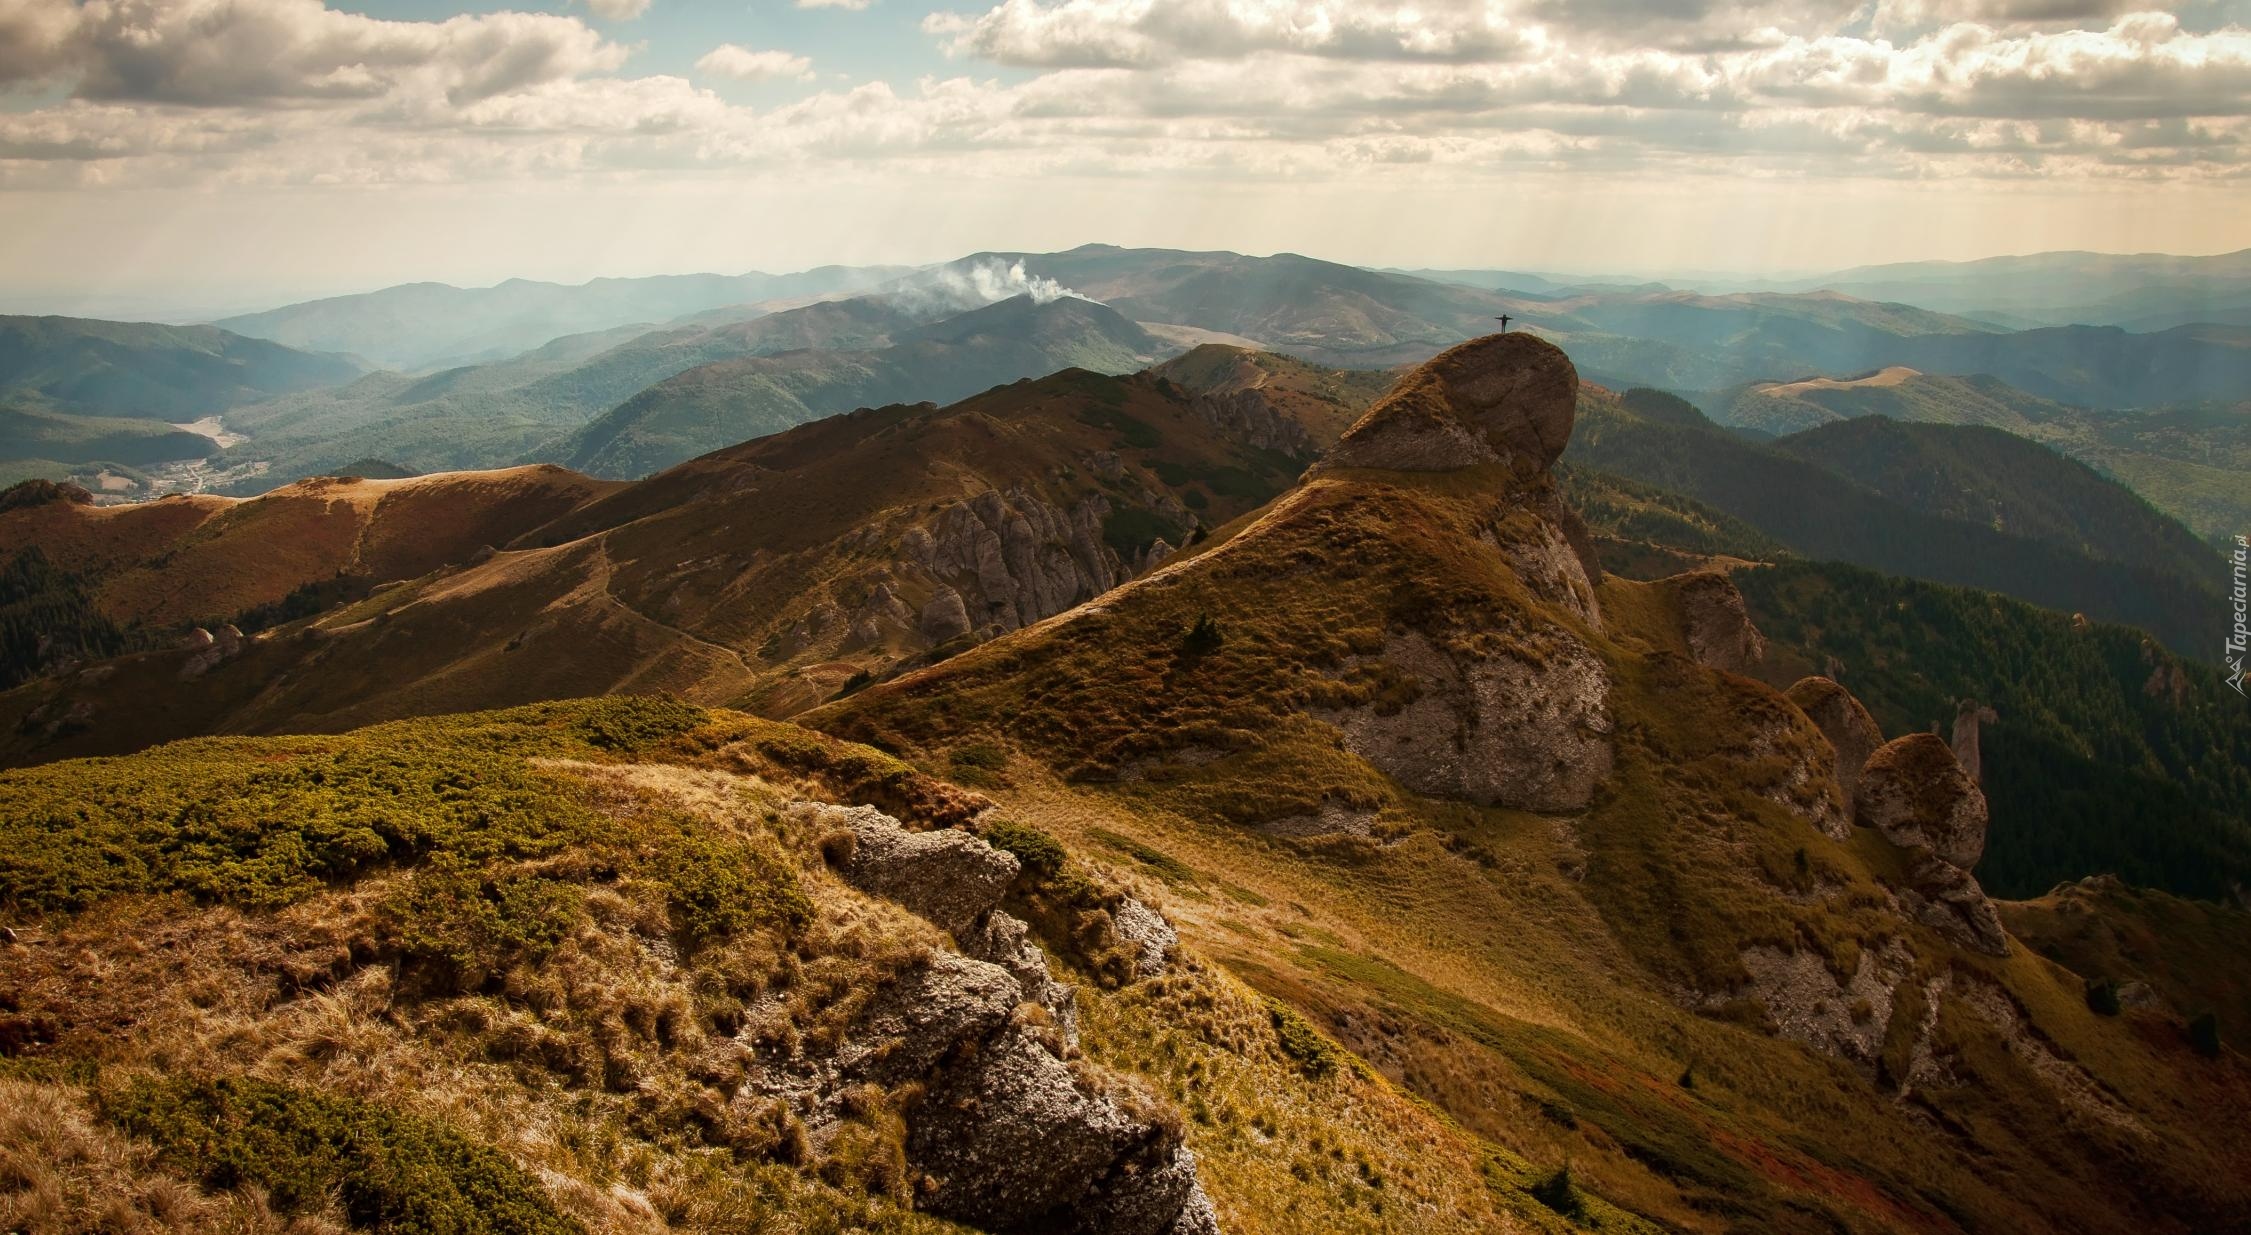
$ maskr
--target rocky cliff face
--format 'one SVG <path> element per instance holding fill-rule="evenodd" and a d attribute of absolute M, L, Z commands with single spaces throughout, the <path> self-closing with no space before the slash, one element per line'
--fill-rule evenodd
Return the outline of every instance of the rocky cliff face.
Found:
<path fill-rule="evenodd" d="M 1584 639 L 1561 625 L 1519 621 L 1513 628 L 1478 632 L 1478 637 L 1435 639 L 1418 630 L 1395 631 L 1376 660 L 1415 683 L 1415 698 L 1396 708 L 1360 707 L 1323 714 L 1341 731 L 1347 747 L 1417 793 L 1551 812 L 1583 809 L 1613 766 L 1608 672 Z M 1405 377 L 1347 432 L 1318 469 L 1331 474 L 1350 467 L 1438 473 L 1499 465 L 1504 513 L 1479 534 L 1534 596 L 1599 631 L 1602 621 L 1589 562 L 1577 549 L 1571 530 L 1577 522 L 1556 491 L 1549 469 L 1567 444 L 1575 412 L 1578 375 L 1561 350 L 1531 335 L 1496 335 L 1454 347 Z"/>
<path fill-rule="evenodd" d="M 1791 685 L 1785 696 L 1813 722 L 1830 744 L 1834 753 L 1834 774 L 1848 802 L 1856 795 L 1862 767 L 1883 741 L 1881 731 L 1871 714 L 1852 694 L 1830 678 L 1810 675 Z"/>

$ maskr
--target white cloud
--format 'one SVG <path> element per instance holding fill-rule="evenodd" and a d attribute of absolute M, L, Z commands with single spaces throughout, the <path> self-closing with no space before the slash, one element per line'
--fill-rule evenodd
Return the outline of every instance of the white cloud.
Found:
<path fill-rule="evenodd" d="M 871 7 L 873 0 L 794 0 L 795 7 L 802 9 L 832 8 L 850 11 L 864 11 Z"/>
<path fill-rule="evenodd" d="M 637 19 L 649 9 L 651 0 L 587 0 L 588 7 L 597 17 L 609 21 L 625 21 Z"/>
<path fill-rule="evenodd" d="M 576 17 L 499 13 L 434 22 L 380 21 L 297 0 L 0 0 L 0 84 L 37 82 L 70 98 L 0 113 L 0 187 L 136 184 L 412 184 L 564 177 L 621 179 L 715 168 L 849 175 L 881 163 L 902 177 L 1052 175 L 1345 181 L 1379 168 L 1383 178 L 1597 173 L 1625 177 L 2157 180 L 2251 179 L 2251 30 L 2146 12 L 2079 25 L 2051 15 L 2080 0 L 1887 0 L 1938 26 L 1896 39 L 1874 31 L 1872 7 L 1839 12 L 1840 0 L 1759 0 L 1750 6 L 1665 0 L 1587 0 L 1572 22 L 1494 0 L 1434 0 L 1414 13 L 1367 0 L 1005 0 L 979 15 L 941 16 L 930 23 L 956 54 L 1035 69 L 1002 82 L 961 75 L 904 86 L 807 84 L 798 100 L 750 109 L 680 76 L 626 74 L 627 51 Z M 725 44 L 695 64 L 702 78 L 817 83 L 805 56 Z M 1652 11 L 1640 42 L 1620 41 L 1642 7 Z M 1600 37 L 1581 29 L 1597 8 L 1614 16 Z M 1991 21 L 1946 21 L 1974 9 Z"/>
<path fill-rule="evenodd" d="M 804 80 L 813 78 L 810 60 L 803 56 L 779 50 L 753 50 L 729 42 L 716 48 L 695 62 L 700 74 L 749 81 L 792 79 Z"/>

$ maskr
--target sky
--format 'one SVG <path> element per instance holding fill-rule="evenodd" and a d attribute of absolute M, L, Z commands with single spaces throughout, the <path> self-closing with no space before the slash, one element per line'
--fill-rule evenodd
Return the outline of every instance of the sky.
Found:
<path fill-rule="evenodd" d="M 0 309 L 229 310 L 426 279 L 457 283 L 936 261 L 983 249 L 1055 250 L 1089 242 L 1300 253 L 1363 264 L 1614 273 L 1808 273 L 1870 263 L 2062 249 L 2211 253 L 2251 247 L 2251 0 L 1515 0 L 581 0 L 512 6 L 403 0 L 0 0 Z"/>

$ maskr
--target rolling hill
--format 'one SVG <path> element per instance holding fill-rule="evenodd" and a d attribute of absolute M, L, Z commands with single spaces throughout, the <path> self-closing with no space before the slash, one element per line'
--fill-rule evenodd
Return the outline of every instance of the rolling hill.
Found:
<path fill-rule="evenodd" d="M 1724 424 L 1782 434 L 1854 417 L 1876 415 L 1914 422 L 1990 425 L 2046 444 L 2120 481 L 2210 542 L 2223 545 L 2251 520 L 2251 503 L 2238 480 L 2243 469 L 2251 467 L 2251 405 L 2220 403 L 2143 410 L 2093 411 L 2043 399 L 1990 377 L 1949 377 L 1896 367 L 1855 379 L 1753 384 L 1724 403 L 1716 419 Z"/>
<path fill-rule="evenodd" d="M 461 288 L 439 283 L 408 284 L 367 293 L 323 299 L 225 319 L 215 324 L 231 331 L 307 349 L 352 353 L 383 367 L 410 371 L 494 361 L 535 349 L 558 337 L 663 322 L 709 310 L 769 302 L 798 302 L 863 291 L 905 273 L 900 268 L 828 266 L 795 274 L 696 275 L 598 279 L 575 286 L 516 279 L 487 288 Z"/>
<path fill-rule="evenodd" d="M 0 561 L 31 549 L 90 589 L 100 612 L 118 624 L 173 632 L 195 624 L 219 625 L 285 603 L 294 593 L 322 591 L 330 604 L 347 590 L 418 577 L 449 563 L 463 563 L 485 546 L 506 543 L 615 487 L 544 465 L 485 473 L 452 473 L 393 480 L 316 477 L 249 499 L 182 495 L 139 504 L 95 506 L 56 489 L 47 500 L 17 500 L 0 509 Z"/>
<path fill-rule="evenodd" d="M 0 403 L 76 414 L 167 421 L 194 421 L 262 398 L 342 383 L 360 374 L 361 368 L 342 356 L 307 352 L 207 326 L 174 326 L 54 317 L 0 317 Z"/>
<path fill-rule="evenodd" d="M 2182 573 L 2180 530 L 2095 474 L 2081 469 L 2060 471 L 2043 455 L 2038 472 L 2073 484 L 2067 504 L 2139 512 L 2130 525 L 2141 539 L 2110 543 L 2111 558 L 2088 557 L 2084 532 L 2062 530 L 2070 521 L 2030 519 L 2028 536 L 1994 528 L 1989 516 L 1971 520 L 1948 517 L 1885 495 L 1774 446 L 1749 443 L 1709 421 L 1689 403 L 1654 391 L 1632 391 L 1624 397 L 1589 391 L 1571 460 L 1692 498 L 1741 520 L 1804 557 L 1842 561 L 1907 577 L 1996 591 L 2056 610 L 2141 627 L 2177 650 L 2203 649 L 2218 637 L 2215 569 Z M 2041 503 L 2018 479 L 1998 474 L 1971 482 L 1979 491 L 2016 495 L 2027 511 Z M 1926 425 L 1923 439 L 1947 441 L 1970 430 Z M 2022 451 L 1981 435 L 1973 441 L 2013 460 Z"/>
<path fill-rule="evenodd" d="M 1915 262 L 1855 268 L 1780 285 L 1791 290 L 1832 289 L 1858 296 L 1895 300 L 2022 325 L 2109 325 L 2148 331 L 2200 323 L 2247 324 L 2246 313 L 2251 311 L 2251 250 L 2205 256 L 2052 252 L 1960 262 Z"/>
<path fill-rule="evenodd" d="M 2098 561 L 2142 567 L 2191 584 L 2212 577 L 2220 559 L 2186 527 L 2153 509 L 2148 501 L 2086 465 L 2036 442 L 1996 428 L 1905 422 L 1873 416 L 1820 427 L 1779 439 L 1770 449 L 1822 467 L 1916 511 L 2070 549 Z"/>
<path fill-rule="evenodd" d="M 1210 528 L 1243 515 L 1287 486 L 1317 449 L 1285 401 L 1204 397 L 1152 376 L 1113 377 L 1074 370 L 996 388 L 946 408 L 916 403 L 829 417 L 698 459 L 541 520 L 489 557 L 442 569 L 283 626 L 193 681 L 179 680 L 183 651 L 155 651 L 23 687 L 0 704 L 7 717 L 43 716 L 0 737 L 14 759 L 119 751 L 190 733 L 331 730 L 388 718 L 608 692 L 659 689 L 784 715 L 828 698 L 847 685 L 1039 620 L 1102 593 Z M 176 536 L 163 573 L 124 570 L 100 584 L 105 599 L 130 584 L 155 597 L 157 579 L 194 580 L 198 540 Z M 322 482 L 226 508 L 298 513 L 346 529 Z M 189 498 L 68 518 L 107 531 L 129 515 L 180 518 Z M 43 508 L 5 514 L 53 520 L 66 517 Z M 54 728 L 47 721 L 75 713 L 84 723 Z"/>
<path fill-rule="evenodd" d="M 646 475 L 700 454 L 838 412 L 912 399 L 950 401 L 998 384 L 1075 367 L 1114 374 L 1140 369 L 1169 348 L 1110 308 L 1070 296 L 1042 303 L 1026 294 L 894 332 L 883 346 L 801 350 L 720 362 L 687 370 L 635 395 L 544 452 L 590 474 L 630 478 Z"/>
<path fill-rule="evenodd" d="M 229 426 L 251 437 L 221 457 L 228 464 L 266 464 L 254 488 L 335 469 L 352 459 L 373 454 L 421 471 L 500 466 L 523 461 L 544 446 L 655 383 L 697 366 L 725 359 L 791 350 L 866 347 L 923 320 L 881 300 L 858 298 L 758 316 L 659 329 L 634 327 L 558 339 L 517 358 L 414 377 L 396 373 L 372 374 L 351 385 L 240 408 L 229 416 Z"/>

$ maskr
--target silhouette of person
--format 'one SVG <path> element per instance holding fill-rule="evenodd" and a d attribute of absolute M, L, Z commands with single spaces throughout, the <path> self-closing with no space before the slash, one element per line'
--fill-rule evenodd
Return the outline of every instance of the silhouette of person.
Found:
<path fill-rule="evenodd" d="M 1506 332 L 1509 322 L 1513 319 L 1508 315 L 1499 315 L 1497 319 L 1500 322 L 1502 334 Z"/>

